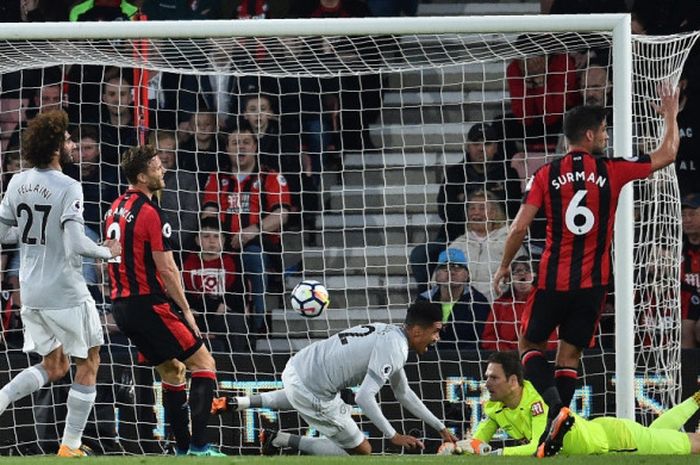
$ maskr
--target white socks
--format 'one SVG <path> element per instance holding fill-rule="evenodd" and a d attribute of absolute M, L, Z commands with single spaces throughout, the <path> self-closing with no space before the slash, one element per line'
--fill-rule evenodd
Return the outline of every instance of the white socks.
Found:
<path fill-rule="evenodd" d="M 261 406 L 266 408 L 270 408 L 276 410 L 289 410 L 293 409 L 293 408 L 286 396 L 286 392 L 283 390 L 279 390 L 275 391 L 265 392 L 260 394 L 261 402 Z M 255 404 L 250 406 L 256 406 Z"/>
<path fill-rule="evenodd" d="M 1 415 L 10 404 L 38 390 L 48 382 L 48 374 L 42 365 L 38 364 L 22 371 L 0 390 L 0 413 Z"/>
<path fill-rule="evenodd" d="M 72 449 L 76 449 L 81 446 L 82 436 L 84 429 L 96 397 L 96 389 L 95 385 L 89 386 L 73 383 L 69 392 L 67 400 L 67 413 L 62 443 Z"/>

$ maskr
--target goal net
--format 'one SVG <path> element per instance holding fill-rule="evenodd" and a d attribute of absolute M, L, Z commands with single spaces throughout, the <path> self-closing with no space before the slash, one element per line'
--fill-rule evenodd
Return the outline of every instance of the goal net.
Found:
<path fill-rule="evenodd" d="M 151 141 L 169 171 L 160 202 L 173 228 L 173 244 L 191 304 L 216 360 L 219 391 L 244 396 L 282 387 L 280 375 L 288 358 L 306 345 L 354 325 L 381 322 L 402 323 L 407 304 L 439 284 L 438 255 L 447 245 L 462 251 L 468 263 L 471 287 L 481 294 L 471 306 L 455 305 L 445 340 L 419 360 L 410 355 L 406 369 L 411 385 L 432 411 L 460 436 L 475 428 L 488 395 L 481 382 L 490 350 L 515 350 L 516 325 L 542 245 L 543 224 L 534 225 L 505 296 L 492 295 L 490 280 L 500 260 L 506 228 L 517 210 L 526 181 L 543 163 L 563 154 L 561 123 L 565 109 L 590 102 L 610 108 L 609 126 L 613 125 L 615 83 L 612 34 L 592 25 L 588 32 L 564 32 L 547 17 L 537 31 L 528 17 L 511 19 L 486 31 L 481 18 L 459 18 L 461 30 L 446 18 L 402 19 L 408 29 L 398 34 L 397 21 L 194 23 L 186 26 L 196 38 L 165 38 L 164 27 L 174 31 L 184 23 L 140 24 L 144 39 L 127 38 L 130 24 L 99 24 L 103 38 L 89 39 L 96 27 L 86 23 L 82 38 L 69 38 L 77 25 L 52 25 L 42 32 L 30 27 L 0 41 L 2 189 L 20 166 L 20 131 L 34 114 L 59 105 L 68 111 L 79 150 L 66 172 L 84 184 L 86 225 L 97 241 L 104 236 L 101 219 L 112 200 L 127 187 L 117 165 L 120 152 L 135 143 Z M 634 265 L 634 375 L 637 419 L 646 422 L 680 399 L 680 313 L 679 309 L 680 201 L 672 167 L 634 185 Z M 105 271 L 99 263 L 85 262 L 85 275 L 106 323 L 96 405 L 86 432 L 86 443 L 103 453 L 162 453 L 168 436 L 157 375 L 141 361 L 111 320 Z M 623 116 L 633 124 L 633 156 L 654 150 L 664 129 L 652 106 L 658 83 L 668 80 L 675 85 L 696 35 L 633 38 L 632 113 Z M 65 417 L 69 378 L 11 406 L 0 418 L 0 455 L 55 450 Z M 614 310 L 611 303 L 602 318 L 592 348 L 585 351 L 574 408 L 584 416 L 614 415 L 616 383 Z M 295 413 L 255 409 L 211 418 L 210 438 L 228 453 L 258 453 L 257 431 L 263 427 L 316 435 Z M 38 359 L 23 353 L 16 256 L 8 245 L 3 247 L 1 385 Z M 292 310 L 288 292 L 303 279 L 321 281 L 330 292 L 331 307 L 317 318 L 304 318 Z M 434 452 L 440 437 L 401 409 L 387 388 L 380 393 L 381 408 L 399 431 L 420 435 Z M 393 451 L 358 409 L 355 417 L 377 451 Z M 280 224 L 239 243 L 237 232 L 261 217 Z M 250 179 L 235 172 L 248 149 L 259 162 Z M 365 32 L 345 32 L 361 23 Z M 283 204 L 286 218 L 274 213 Z M 463 293 L 456 281 L 452 292 Z"/>

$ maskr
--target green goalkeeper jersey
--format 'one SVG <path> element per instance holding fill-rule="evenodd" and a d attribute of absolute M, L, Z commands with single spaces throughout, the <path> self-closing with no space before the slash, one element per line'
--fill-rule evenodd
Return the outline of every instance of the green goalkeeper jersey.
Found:
<path fill-rule="evenodd" d="M 648 427 L 639 424 L 632 420 L 609 417 L 600 417 L 589 421 L 573 413 L 575 421 L 570 431 L 565 435 L 561 455 L 587 455 L 611 453 L 634 453 L 644 455 L 687 455 L 691 453 L 691 443 L 687 434 L 678 430 L 690 417 L 698 411 L 698 405 L 692 397 L 664 413 Z M 520 441 L 522 445 L 503 448 L 504 455 L 532 455 L 537 449 L 539 439 L 546 427 L 548 407 L 529 381 L 524 381 L 523 393 L 519 405 L 514 409 L 508 408 L 501 402 L 488 401 L 484 408 L 486 417 L 478 426 L 472 437 L 488 443 L 499 428 L 506 432 L 511 438 Z"/>
<path fill-rule="evenodd" d="M 510 437 L 521 442 L 522 445 L 504 448 L 504 455 L 531 456 L 536 450 L 539 438 L 546 428 L 548 407 L 542 398 L 529 381 L 524 381 L 523 392 L 519 405 L 514 409 L 508 408 L 501 402 L 488 401 L 485 405 L 484 409 L 486 417 L 478 426 L 472 437 L 488 443 L 499 428 L 506 432 Z"/>

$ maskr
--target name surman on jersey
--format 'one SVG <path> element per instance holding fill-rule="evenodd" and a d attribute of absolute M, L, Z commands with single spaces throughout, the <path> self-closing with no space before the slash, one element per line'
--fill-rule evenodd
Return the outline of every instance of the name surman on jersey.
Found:
<path fill-rule="evenodd" d="M 610 265 L 610 246 L 612 239 L 615 212 L 621 190 L 625 184 L 633 180 L 646 178 L 651 172 L 651 159 L 644 154 L 635 161 L 620 158 L 612 159 L 594 156 L 584 152 L 571 152 L 563 157 L 541 167 L 528 182 L 523 202 L 543 210 L 547 220 L 545 248 L 541 258 L 537 281 L 537 288 L 561 291 L 590 288 L 607 285 L 611 276 Z"/>

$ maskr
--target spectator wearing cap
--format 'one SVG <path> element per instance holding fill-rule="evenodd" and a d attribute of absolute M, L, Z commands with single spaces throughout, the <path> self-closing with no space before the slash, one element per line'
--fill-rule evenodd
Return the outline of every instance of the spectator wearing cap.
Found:
<path fill-rule="evenodd" d="M 681 344 L 683 348 L 700 347 L 700 193 L 695 193 L 684 196 L 681 203 L 682 207 L 683 245 L 681 263 L 681 299 L 682 321 L 682 337 Z"/>
<path fill-rule="evenodd" d="M 468 133 L 464 160 L 458 164 L 446 167 L 444 178 L 437 197 L 438 213 L 443 222 L 432 241 L 419 245 L 412 250 L 410 257 L 412 271 L 420 293 L 426 289 L 428 280 L 432 274 L 437 257 L 456 238 L 465 234 L 465 226 L 467 222 L 467 201 L 470 194 L 487 189 L 497 193 L 507 201 L 508 213 L 514 216 L 518 209 L 522 195 L 518 173 L 505 163 L 496 143 L 498 136 L 497 132 L 492 125 L 485 123 L 477 123 L 471 127 Z"/>
<path fill-rule="evenodd" d="M 497 131 L 491 124 L 484 123 L 472 125 L 467 136 L 466 155 L 461 174 L 458 170 L 454 179 L 448 179 L 449 183 L 458 183 L 463 179 L 467 186 L 466 191 L 488 190 L 499 195 L 507 201 L 507 212 L 512 219 L 519 209 L 522 193 L 519 175 L 509 164 L 504 162 L 504 158 L 499 148 L 498 142 L 499 138 Z"/>
<path fill-rule="evenodd" d="M 481 348 L 488 350 L 506 351 L 513 350 L 518 350 L 518 339 L 520 331 L 520 325 L 527 300 L 535 288 L 533 284 L 535 274 L 530 256 L 526 255 L 521 255 L 514 260 L 511 266 L 512 280 L 508 290 L 494 301 L 481 338 Z M 556 350 L 558 337 L 555 330 L 550 337 L 547 346 L 547 350 Z"/>
<path fill-rule="evenodd" d="M 444 326 L 439 344 L 439 348 L 446 349 L 472 350 L 477 349 L 490 308 L 486 297 L 470 285 L 470 277 L 467 259 L 462 251 L 454 248 L 449 248 L 440 252 L 434 278 L 435 285 L 417 297 L 416 301 L 428 301 L 442 304 Z"/>

